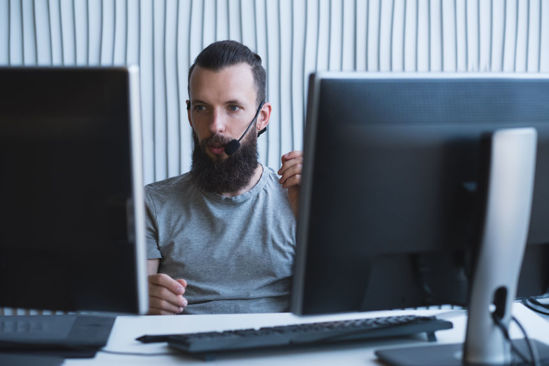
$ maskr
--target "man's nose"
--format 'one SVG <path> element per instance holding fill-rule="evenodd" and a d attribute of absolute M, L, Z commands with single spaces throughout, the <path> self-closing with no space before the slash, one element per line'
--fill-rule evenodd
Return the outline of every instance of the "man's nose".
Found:
<path fill-rule="evenodd" d="M 210 125 L 210 130 L 213 134 L 220 133 L 224 133 L 226 128 L 226 117 L 223 112 L 218 110 L 219 109 L 214 109 L 212 114 L 211 117 Z"/>

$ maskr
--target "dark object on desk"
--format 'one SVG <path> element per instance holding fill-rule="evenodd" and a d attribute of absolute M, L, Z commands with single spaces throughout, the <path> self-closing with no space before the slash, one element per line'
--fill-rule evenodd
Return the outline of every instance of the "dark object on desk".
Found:
<path fill-rule="evenodd" d="M 43 356 L 15 354 L 0 354 L 0 365 L 5 366 L 30 366 L 28 365 L 37 366 L 58 366 L 63 364 L 64 359 L 60 357 L 52 356 Z"/>
<path fill-rule="evenodd" d="M 167 341 L 170 347 L 186 353 L 207 359 L 211 359 L 217 353 L 248 350 L 262 348 L 291 347 L 307 345 L 400 336 L 406 336 L 421 333 L 426 333 L 430 341 L 436 340 L 434 331 L 452 328 L 452 323 L 432 317 L 408 316 L 392 316 L 364 319 L 358 319 L 290 325 L 267 327 L 256 329 L 232 330 L 220 332 L 211 332 L 174 335 L 142 336 L 137 339 L 145 343 Z"/>
<path fill-rule="evenodd" d="M 0 316 L 0 353 L 23 353 L 28 354 L 51 355 L 74 358 L 89 358 L 94 357 L 96 352 L 107 343 L 115 318 L 106 316 L 60 315 L 32 315 L 28 316 Z"/>
<path fill-rule="evenodd" d="M 463 344 L 445 344 L 441 345 L 421 347 L 389 348 L 385 350 L 378 350 L 374 353 L 384 365 L 407 365 L 430 366 L 438 366 L 442 365 L 449 366 L 462 366 L 464 364 L 461 358 L 454 355 L 461 355 Z M 549 354 L 549 347 L 545 344 L 535 340 L 531 340 L 540 354 Z M 522 354 L 528 354 L 528 350 L 525 340 L 513 340 L 517 347 Z M 532 362 L 523 362 L 516 354 L 512 354 L 513 359 L 511 365 L 516 366 L 523 366 L 532 365 Z M 549 358 L 540 358 L 540 365 L 549 365 Z M 410 360 L 418 360 L 416 363 L 410 362 Z M 424 356 L 428 353 L 428 357 Z"/>

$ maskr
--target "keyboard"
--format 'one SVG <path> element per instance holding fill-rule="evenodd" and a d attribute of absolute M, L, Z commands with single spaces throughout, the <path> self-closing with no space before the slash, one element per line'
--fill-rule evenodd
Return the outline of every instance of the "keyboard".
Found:
<path fill-rule="evenodd" d="M 0 316 L 0 353 L 17 353 L 49 355 L 57 355 L 63 357 L 85 358 L 94 357 L 95 353 L 106 344 L 115 320 L 114 316 L 92 316 L 67 314 L 69 315 L 18 315 Z"/>
<path fill-rule="evenodd" d="M 212 359 L 219 353 L 250 350 L 252 349 L 289 347 L 379 338 L 402 336 L 425 333 L 430 341 L 435 341 L 435 331 L 453 328 L 451 322 L 432 317 L 414 316 L 408 315 L 406 316 L 395 316 L 361 319 L 343 320 L 279 326 L 265 327 L 257 329 L 230 330 L 219 332 L 211 332 L 180 334 L 152 335 L 145 335 L 136 339 L 144 343 L 159 342 L 168 342 L 169 346 L 185 353 L 206 359 Z"/>

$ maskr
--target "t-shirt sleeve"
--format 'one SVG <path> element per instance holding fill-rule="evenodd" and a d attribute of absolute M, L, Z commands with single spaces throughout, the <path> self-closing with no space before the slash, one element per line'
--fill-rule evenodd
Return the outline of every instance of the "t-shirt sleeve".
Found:
<path fill-rule="evenodd" d="M 147 187 L 145 187 L 145 198 L 146 220 L 146 235 L 147 257 L 149 259 L 159 259 L 163 257 L 159 248 L 159 239 L 158 224 L 156 212 L 153 199 L 148 191 Z"/>

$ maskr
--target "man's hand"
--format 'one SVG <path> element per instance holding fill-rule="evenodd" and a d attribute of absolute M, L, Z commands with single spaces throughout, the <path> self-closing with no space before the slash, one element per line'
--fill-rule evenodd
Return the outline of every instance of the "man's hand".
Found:
<path fill-rule="evenodd" d="M 157 273 L 148 276 L 149 300 L 149 315 L 173 315 L 181 313 L 188 304 L 187 300 L 183 297 L 187 284 L 187 282 L 183 279 L 174 279 L 167 275 L 161 273 Z"/>
<path fill-rule="evenodd" d="M 299 197 L 299 192 L 301 181 L 302 166 L 303 160 L 303 155 L 302 151 L 293 151 L 285 154 L 281 157 L 282 166 L 278 172 L 281 177 L 279 181 L 283 187 L 288 189 L 288 196 L 291 207 L 294 214 L 297 218 Z"/>

